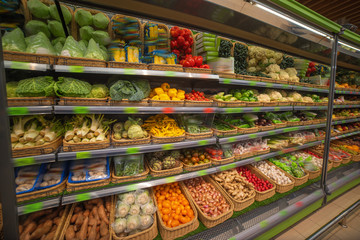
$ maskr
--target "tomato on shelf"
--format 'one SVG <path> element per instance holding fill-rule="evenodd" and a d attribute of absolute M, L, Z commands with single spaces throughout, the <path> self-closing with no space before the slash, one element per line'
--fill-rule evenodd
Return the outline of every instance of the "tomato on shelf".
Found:
<path fill-rule="evenodd" d="M 252 183 L 257 191 L 261 192 L 266 191 L 273 188 L 274 186 L 267 180 L 262 179 L 258 178 L 255 174 L 251 173 L 251 172 L 248 168 L 244 167 L 238 167 L 237 170 L 242 176 L 246 178 L 248 182 Z"/>
<path fill-rule="evenodd" d="M 185 100 L 194 101 L 210 101 L 210 99 L 206 98 L 204 92 L 201 92 L 193 90 L 189 93 L 185 94 Z"/>

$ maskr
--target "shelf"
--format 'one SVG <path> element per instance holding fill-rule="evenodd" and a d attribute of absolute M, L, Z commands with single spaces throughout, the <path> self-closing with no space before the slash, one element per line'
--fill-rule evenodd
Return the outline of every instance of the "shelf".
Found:
<path fill-rule="evenodd" d="M 332 125 L 343 124 L 347 123 L 356 122 L 360 121 L 360 118 L 353 118 L 353 119 L 337 120 L 332 122 Z"/>
<path fill-rule="evenodd" d="M 109 68 L 91 67 L 75 66 L 53 65 L 55 72 L 68 73 L 68 72 L 75 73 L 103 74 L 112 75 L 110 74 L 123 75 L 148 76 L 157 77 L 169 77 L 186 78 L 203 79 L 207 79 L 216 80 L 220 77 L 218 75 L 198 73 L 177 72 L 175 71 L 165 71 L 145 70 L 125 68 Z"/>
<path fill-rule="evenodd" d="M 12 158 L 12 160 L 14 167 L 19 167 L 23 166 L 32 165 L 38 164 L 45 163 L 55 162 L 56 158 L 55 152 L 51 154 L 49 154 L 30 156 L 26 157 Z"/>
<path fill-rule="evenodd" d="M 360 105 L 333 105 L 333 108 L 360 108 Z"/>
<path fill-rule="evenodd" d="M 86 151 L 76 152 L 58 152 L 57 157 L 58 161 L 79 160 L 77 159 L 94 158 L 112 156 L 126 155 L 131 154 L 136 154 L 152 152 L 168 150 L 171 150 L 187 148 L 197 147 L 216 144 L 217 139 L 215 137 L 211 138 L 198 140 L 178 142 L 172 143 L 156 144 L 138 145 L 134 145 L 126 147 L 112 147 L 104 149 Z"/>
<path fill-rule="evenodd" d="M 234 113 L 243 113 L 260 112 L 264 112 L 283 111 L 291 111 L 293 110 L 293 106 L 282 106 L 278 107 L 244 107 L 226 108 L 218 108 L 217 111 L 219 113 L 225 113 L 229 114 Z"/>
<path fill-rule="evenodd" d="M 297 86 L 292 86 L 292 89 L 296 91 L 301 91 L 314 92 L 325 93 L 329 93 L 329 89 L 313 88 L 313 87 Z"/>
<path fill-rule="evenodd" d="M 45 71 L 50 70 L 50 65 L 46 64 L 31 63 L 25 62 L 9 61 L 5 60 L 4 63 L 4 67 L 7 69 L 15 69 L 22 70 L 41 71 Z"/>
<path fill-rule="evenodd" d="M 360 134 L 360 131 L 355 131 L 353 132 L 347 133 L 342 135 L 331 137 L 331 140 L 334 140 L 343 138 L 356 135 L 359 134 Z"/>
<path fill-rule="evenodd" d="M 61 196 L 59 196 L 57 197 L 45 200 L 32 203 L 25 204 L 23 205 L 19 205 L 17 208 L 18 214 L 19 216 L 22 215 L 38 211 L 42 210 L 56 207 L 60 206 L 61 200 Z"/>
<path fill-rule="evenodd" d="M 293 110 L 303 111 L 304 110 L 327 110 L 327 106 L 295 106 L 294 105 Z"/>
<path fill-rule="evenodd" d="M 356 95 L 360 95 L 360 91 L 349 91 L 335 90 L 335 94 L 349 94 Z"/>
<path fill-rule="evenodd" d="M 48 114 L 52 114 L 53 108 L 53 106 L 25 106 L 21 107 L 8 107 L 7 111 L 9 116 L 14 116 L 31 115 Z"/>

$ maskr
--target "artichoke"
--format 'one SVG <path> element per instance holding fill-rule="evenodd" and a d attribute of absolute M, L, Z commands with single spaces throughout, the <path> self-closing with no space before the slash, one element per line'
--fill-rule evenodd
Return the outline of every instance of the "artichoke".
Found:
<path fill-rule="evenodd" d="M 174 159 L 172 156 L 167 156 L 163 161 L 163 168 L 166 169 L 170 169 L 175 167 L 176 163 L 175 157 Z"/>

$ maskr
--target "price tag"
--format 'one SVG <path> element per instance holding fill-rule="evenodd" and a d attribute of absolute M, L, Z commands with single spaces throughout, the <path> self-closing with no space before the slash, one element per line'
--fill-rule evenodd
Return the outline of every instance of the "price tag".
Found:
<path fill-rule="evenodd" d="M 225 113 L 242 113 L 243 111 L 243 109 L 241 108 L 226 108 L 225 111 Z"/>
<path fill-rule="evenodd" d="M 269 82 L 265 83 L 265 86 L 268 87 L 273 87 L 275 85 L 272 83 L 267 83 Z"/>
<path fill-rule="evenodd" d="M 173 71 L 165 71 L 165 76 L 169 77 L 173 77 L 177 74 Z"/>
<path fill-rule="evenodd" d="M 203 112 L 206 113 L 210 114 L 208 113 L 214 113 L 214 108 L 203 108 Z"/>
<path fill-rule="evenodd" d="M 197 172 L 198 177 L 199 176 L 203 176 L 208 174 L 206 170 L 201 170 Z"/>
<path fill-rule="evenodd" d="M 164 107 L 163 109 L 162 107 L 162 112 L 165 114 L 169 114 L 174 113 L 174 108 L 170 107 Z"/>
<path fill-rule="evenodd" d="M 230 84 L 232 81 L 232 79 L 226 78 L 224 80 L 223 78 L 223 83 L 226 84 Z"/>
<path fill-rule="evenodd" d="M 69 66 L 69 72 L 76 73 L 83 73 L 84 71 L 84 67 L 82 66 Z"/>
<path fill-rule="evenodd" d="M 125 107 L 124 110 L 125 113 L 128 114 L 134 114 L 138 113 L 138 108 L 136 107 Z"/>
<path fill-rule="evenodd" d="M 139 148 L 137 147 L 130 147 L 132 148 L 127 148 L 126 151 L 127 154 L 135 154 L 139 153 Z"/>
<path fill-rule="evenodd" d="M 234 237 L 232 237 L 227 240 L 236 240 L 236 238 Z"/>
<path fill-rule="evenodd" d="M 124 70 L 124 74 L 127 75 L 135 75 L 135 69 L 125 68 L 126 69 L 122 69 Z"/>
<path fill-rule="evenodd" d="M 15 69 L 31 70 L 30 69 L 30 63 L 22 62 L 12 61 L 10 67 L 10 68 Z"/>
<path fill-rule="evenodd" d="M 260 112 L 261 111 L 261 107 L 253 107 L 252 110 L 254 112 Z"/>
<path fill-rule="evenodd" d="M 226 165 L 223 166 L 220 166 L 220 171 L 225 171 L 236 167 L 236 164 L 234 163 Z"/>
<path fill-rule="evenodd" d="M 300 127 L 293 127 L 284 129 L 283 130 L 284 133 L 289 132 L 295 131 L 300 129 L 298 128 Z"/>
<path fill-rule="evenodd" d="M 126 187 L 126 191 L 130 191 L 128 192 L 133 191 L 137 190 L 137 184 L 130 184 L 132 185 L 127 185 Z"/>
<path fill-rule="evenodd" d="M 8 115 L 10 116 L 25 115 L 29 113 L 29 109 L 26 107 L 8 107 Z"/>
<path fill-rule="evenodd" d="M 17 167 L 29 165 L 35 164 L 35 160 L 34 157 L 26 157 L 22 158 L 17 158 L 13 160 L 15 161 L 14 165 Z"/>
<path fill-rule="evenodd" d="M 201 146 L 208 145 L 208 140 L 199 140 L 198 142 L 198 146 L 199 145 Z"/>
<path fill-rule="evenodd" d="M 256 86 L 257 84 L 257 82 L 253 81 L 249 81 L 249 86 Z"/>
<path fill-rule="evenodd" d="M 301 201 L 297 202 L 295 204 L 296 207 L 302 207 L 303 206 L 303 202 Z"/>
<path fill-rule="evenodd" d="M 276 133 L 273 129 L 272 131 L 268 131 L 268 135 L 275 135 Z"/>
<path fill-rule="evenodd" d="M 264 228 L 268 226 L 269 224 L 267 220 L 264 220 L 259 223 L 259 224 L 261 228 Z"/>
<path fill-rule="evenodd" d="M 236 138 L 234 137 L 229 137 L 228 139 L 227 137 L 227 142 L 231 143 L 236 141 Z"/>
<path fill-rule="evenodd" d="M 258 156 L 253 159 L 256 161 L 261 161 L 261 157 L 259 156 Z"/>
<path fill-rule="evenodd" d="M 91 152 L 77 152 L 76 155 L 76 159 L 87 159 L 92 157 L 92 156 Z"/>
<path fill-rule="evenodd" d="M 75 201 L 78 202 L 86 201 L 91 199 L 90 193 L 80 193 L 82 194 L 77 194 L 75 197 Z"/>
<path fill-rule="evenodd" d="M 73 109 L 73 113 L 76 114 L 88 114 L 90 112 L 89 107 L 85 106 L 74 106 Z"/>
<path fill-rule="evenodd" d="M 163 144 L 162 146 L 162 150 L 166 150 L 164 151 L 168 150 L 172 150 L 174 147 L 174 145 L 172 144 Z"/>
<path fill-rule="evenodd" d="M 274 111 L 281 111 L 281 108 L 279 107 L 274 107 Z"/>
<path fill-rule="evenodd" d="M 286 210 L 281 210 L 279 213 L 280 216 L 284 216 L 288 215 L 288 211 Z"/>
<path fill-rule="evenodd" d="M 253 139 L 257 137 L 257 134 L 249 134 L 249 138 Z"/>
<path fill-rule="evenodd" d="M 24 206 L 24 214 L 26 214 L 42 210 L 43 208 L 43 202 L 39 202 L 37 203 L 29 204 Z"/>
<path fill-rule="evenodd" d="M 307 106 L 306 109 L 306 110 L 310 110 L 311 108 L 311 106 Z"/>
<path fill-rule="evenodd" d="M 169 177 L 165 178 L 165 182 L 168 183 L 176 182 L 176 181 L 175 177 L 171 176 L 173 177 Z"/>

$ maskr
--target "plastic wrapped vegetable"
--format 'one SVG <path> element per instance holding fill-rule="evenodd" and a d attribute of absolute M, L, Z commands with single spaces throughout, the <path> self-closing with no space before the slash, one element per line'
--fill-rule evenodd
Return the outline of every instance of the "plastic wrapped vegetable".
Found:
<path fill-rule="evenodd" d="M 129 212 L 130 208 L 131 207 L 127 204 L 123 202 L 122 202 L 118 204 L 116 208 L 116 217 L 122 218 L 126 217 Z"/>
<path fill-rule="evenodd" d="M 91 35 L 94 31 L 93 27 L 89 26 L 84 26 L 79 29 L 80 34 L 80 38 L 83 40 L 89 41 L 92 37 Z"/>
<path fill-rule="evenodd" d="M 93 31 L 91 34 L 91 36 L 94 40 L 96 42 L 101 45 L 105 46 L 109 44 L 111 41 L 111 39 L 108 33 L 104 31 L 98 30 L 97 31 Z"/>
<path fill-rule="evenodd" d="M 118 234 L 122 233 L 124 232 L 126 228 L 127 222 L 125 218 L 117 218 L 113 224 L 113 228 L 115 233 Z"/>
<path fill-rule="evenodd" d="M 26 45 L 25 41 L 24 34 L 20 28 L 17 28 L 10 32 L 6 32 L 4 36 L 2 38 L 2 44 L 3 50 L 21 52 L 25 52 L 26 50 Z"/>
<path fill-rule="evenodd" d="M 27 36 L 35 35 L 40 32 L 43 32 L 49 39 L 51 36 L 49 29 L 51 30 L 52 29 L 47 27 L 49 26 L 45 23 L 41 21 L 37 20 L 32 20 L 28 22 L 27 22 L 25 26 L 25 30 L 27 34 Z"/>
<path fill-rule="evenodd" d="M 79 44 L 72 36 L 68 36 L 66 40 L 62 50 L 61 53 L 62 56 L 73 57 L 83 57 L 84 53 L 79 46 Z"/>
<path fill-rule="evenodd" d="M 67 25 L 71 22 L 72 18 L 72 16 L 70 12 L 66 6 L 62 5 L 61 6 L 61 10 L 64 17 L 65 24 Z M 52 18 L 60 22 L 61 20 L 57 10 L 57 8 L 55 4 L 54 4 L 49 7 L 49 12 Z"/>
<path fill-rule="evenodd" d="M 59 77 L 58 79 L 59 81 L 55 83 L 54 89 L 57 96 L 74 97 L 87 97 L 90 93 L 92 87 L 89 83 L 84 81 L 72 78 L 63 77 Z"/>
<path fill-rule="evenodd" d="M 14 81 L 6 83 L 6 87 L 7 97 L 10 98 L 17 97 L 16 91 L 18 84 L 18 82 L 17 81 Z"/>
<path fill-rule="evenodd" d="M 136 204 L 132 204 L 134 205 L 131 205 L 129 212 L 130 215 L 139 215 L 140 213 L 140 206 Z"/>
<path fill-rule="evenodd" d="M 131 205 L 135 203 L 135 196 L 134 192 L 129 192 L 131 193 L 125 193 L 121 195 L 119 195 L 119 199 L 123 202 L 127 204 Z"/>
<path fill-rule="evenodd" d="M 42 77 L 37 77 L 26 79 L 20 80 L 16 90 L 16 95 L 22 97 L 31 97 L 54 96 L 54 86 L 55 82 L 51 76 L 40 76 Z"/>
<path fill-rule="evenodd" d="M 27 6 L 32 15 L 33 15 L 38 18 L 44 19 L 48 19 L 50 17 L 49 8 L 49 7 L 45 5 L 45 4 L 38 0 L 30 0 L 27 2 Z"/>
<path fill-rule="evenodd" d="M 103 13 L 97 13 L 97 14 L 93 16 L 93 22 L 94 26 L 100 29 L 106 29 L 109 23 L 109 18 Z"/>
<path fill-rule="evenodd" d="M 84 55 L 84 58 L 97 59 L 101 60 L 105 60 L 104 56 L 100 49 L 98 45 L 94 40 L 95 39 L 90 39 L 87 49 Z"/>
<path fill-rule="evenodd" d="M 61 42 L 57 42 L 54 46 L 54 47 L 56 51 L 57 55 L 60 55 L 63 47 L 63 44 Z"/>
<path fill-rule="evenodd" d="M 66 37 L 63 26 L 62 25 L 59 21 L 55 20 L 50 20 L 52 21 L 48 21 L 48 27 L 51 33 L 54 37 Z M 69 33 L 69 30 L 68 31 Z"/>
<path fill-rule="evenodd" d="M 292 162 L 291 165 L 291 170 L 293 174 L 291 174 L 295 176 L 293 177 L 299 178 L 303 177 L 305 175 L 304 171 L 300 168 L 296 162 Z"/>
<path fill-rule="evenodd" d="M 140 229 L 143 230 L 147 229 L 148 228 L 152 225 L 153 221 L 153 217 L 150 215 L 144 215 L 140 216 Z"/>
<path fill-rule="evenodd" d="M 51 41 L 52 45 L 54 45 L 55 46 L 59 41 L 63 46 L 65 44 L 66 38 L 64 37 L 59 37 Z"/>
<path fill-rule="evenodd" d="M 83 26 L 87 26 L 92 25 L 93 21 L 93 19 L 92 14 L 88 11 L 81 9 L 80 9 L 76 11 L 75 16 L 75 20 L 81 27 Z"/>
<path fill-rule="evenodd" d="M 149 201 L 149 202 L 144 205 L 141 206 L 141 214 L 144 215 L 151 215 L 155 213 L 156 212 L 156 208 L 152 200 Z"/>
<path fill-rule="evenodd" d="M 31 36 L 25 39 L 27 45 L 26 52 L 30 53 L 45 54 L 52 55 L 56 55 L 56 52 L 50 41 L 47 37 L 43 32 L 39 32 L 38 34 Z"/>
<path fill-rule="evenodd" d="M 148 190 L 141 190 L 136 192 L 136 200 L 135 200 L 137 204 L 142 205 L 143 205 L 149 202 L 150 200 L 150 195 Z"/>
<path fill-rule="evenodd" d="M 140 224 L 140 217 L 137 215 L 129 215 L 126 220 L 126 232 L 130 232 L 139 228 Z"/>

